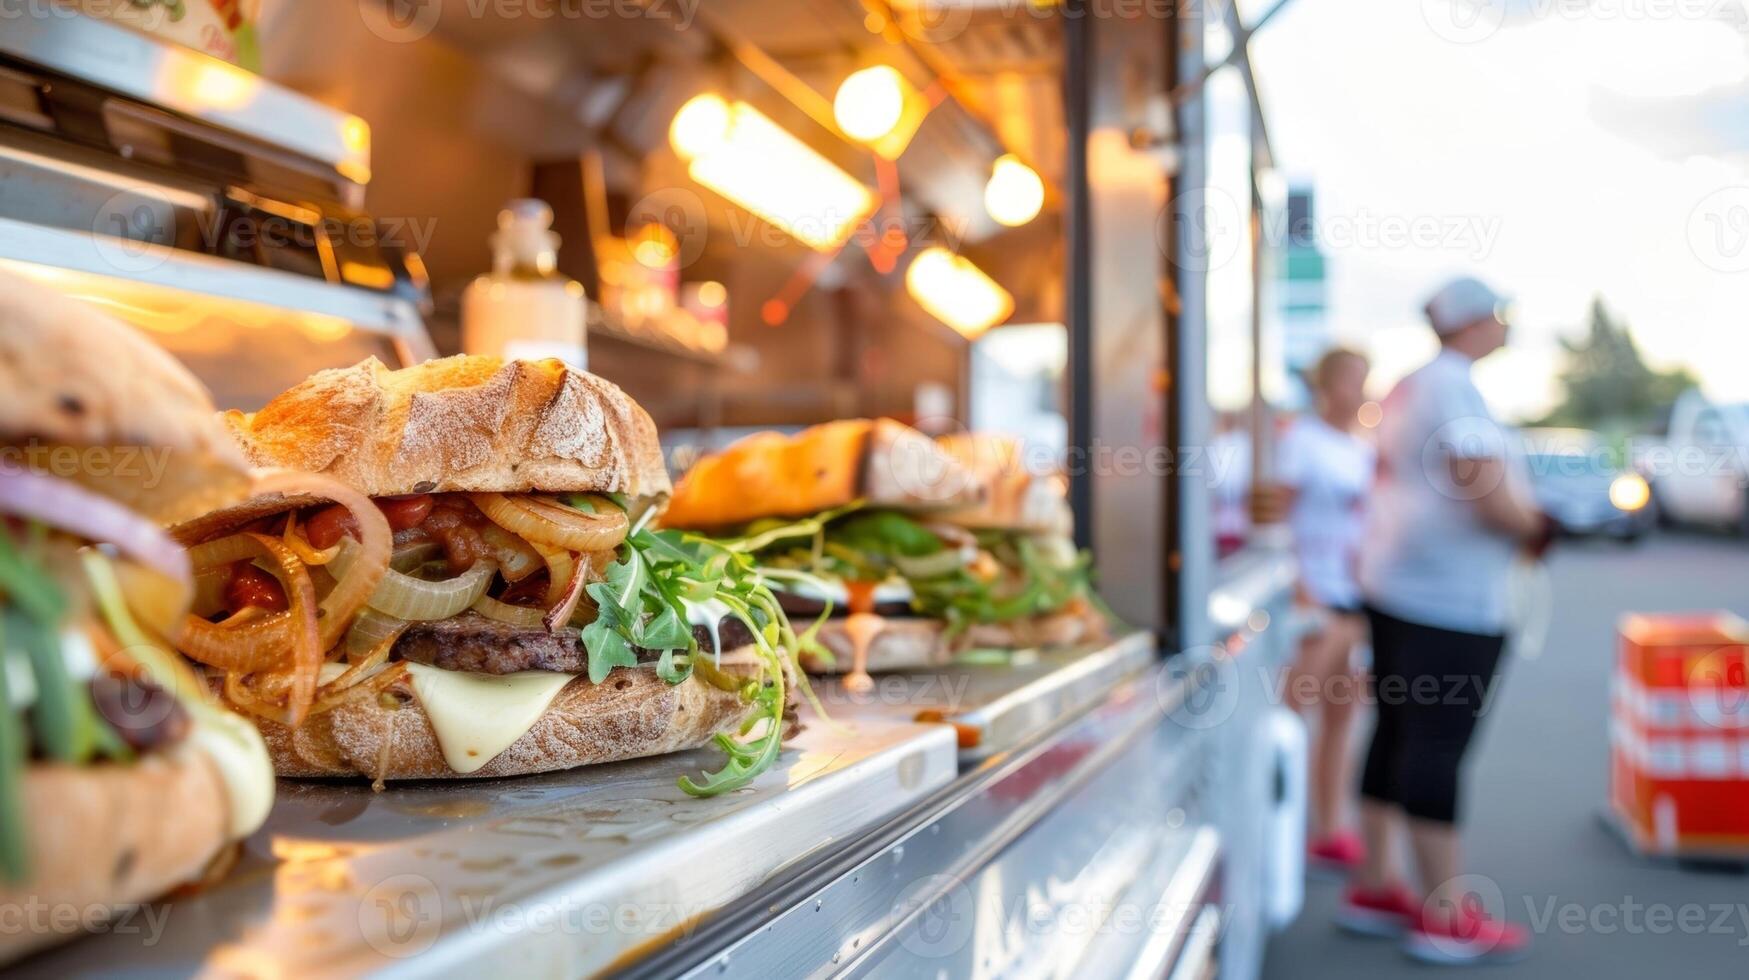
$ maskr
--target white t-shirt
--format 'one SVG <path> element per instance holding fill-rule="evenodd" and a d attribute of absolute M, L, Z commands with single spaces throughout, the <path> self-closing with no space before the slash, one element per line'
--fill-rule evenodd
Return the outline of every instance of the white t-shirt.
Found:
<path fill-rule="evenodd" d="M 1249 536 L 1251 525 L 1248 497 L 1252 481 L 1252 449 L 1249 429 L 1240 427 L 1213 436 L 1207 462 L 1211 484 L 1212 520 L 1217 538 L 1243 539 Z"/>
<path fill-rule="evenodd" d="M 1522 488 L 1528 485 L 1521 448 L 1507 430 L 1496 422 L 1471 377 L 1472 360 L 1448 350 L 1400 382 L 1384 402 L 1378 442 L 1381 461 L 1360 562 L 1360 584 L 1367 601 L 1385 613 L 1425 625 L 1473 633 L 1501 634 L 1506 628 L 1506 583 L 1516 547 L 1513 538 L 1483 524 L 1474 499 L 1483 488 L 1458 487 L 1451 477 L 1450 459 L 1503 459 L 1507 478 Z"/>
<path fill-rule="evenodd" d="M 1326 607 L 1357 608 L 1362 597 L 1355 576 L 1360 543 L 1365 527 L 1366 506 L 1376 467 L 1376 451 L 1369 443 L 1346 431 L 1337 430 L 1315 414 L 1297 418 L 1284 433 L 1278 447 L 1278 475 L 1280 482 L 1296 491 L 1289 520 L 1303 586 L 1312 599 Z"/>

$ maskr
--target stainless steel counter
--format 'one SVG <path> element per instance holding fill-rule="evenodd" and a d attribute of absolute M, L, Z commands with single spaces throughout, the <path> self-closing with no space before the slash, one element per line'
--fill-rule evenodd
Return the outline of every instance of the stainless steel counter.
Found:
<path fill-rule="evenodd" d="M 857 835 L 950 782 L 957 772 L 953 733 L 944 727 L 868 719 L 851 732 L 816 722 L 787 748 L 779 765 L 749 788 L 719 799 L 693 800 L 675 786 L 676 776 L 715 764 L 713 753 L 702 751 L 522 779 L 418 784 L 372 793 L 366 785 L 283 782 L 271 822 L 249 841 L 244 862 L 222 884 L 192 899 L 173 900 L 129 917 L 110 933 L 91 936 L 20 965 L 18 976 L 184 976 L 206 971 L 254 976 L 433 975 L 581 976 L 612 969 L 732 906 L 771 876 Z"/>
<path fill-rule="evenodd" d="M 1156 971 L 1213 960 L 1225 918 L 1219 898 L 1227 844 L 1208 791 L 1221 735 L 1184 714 L 1200 676 L 1161 666 L 1151 637 L 1135 635 L 1096 649 L 1020 656 L 1010 663 L 970 663 L 927 673 L 879 677 L 872 693 L 852 696 L 833 680 L 815 680 L 830 721 L 813 715 L 776 770 L 727 799 L 692 800 L 673 784 L 677 775 L 712 763 L 702 751 L 525 779 L 392 787 L 379 795 L 358 784 L 284 783 L 273 818 L 248 844 L 245 860 L 222 884 L 194 898 L 174 900 L 130 918 L 131 929 L 96 935 L 24 964 L 20 975 L 445 975 L 581 976 L 624 971 L 643 976 L 807 976 L 934 973 L 991 976 L 1034 962 L 1061 976 L 1089 964 L 1128 964 Z"/>
<path fill-rule="evenodd" d="M 952 724 L 959 738 L 961 762 L 970 763 L 1012 750 L 1103 699 L 1114 688 L 1155 661 L 1158 653 L 1151 638 L 1138 632 L 1094 648 L 1048 651 L 1026 650 L 958 663 L 937 670 L 876 675 L 871 691 L 851 693 L 837 676 L 813 681 L 819 699 L 833 719 L 854 725 L 872 721 L 896 722 L 914 720 Z"/>

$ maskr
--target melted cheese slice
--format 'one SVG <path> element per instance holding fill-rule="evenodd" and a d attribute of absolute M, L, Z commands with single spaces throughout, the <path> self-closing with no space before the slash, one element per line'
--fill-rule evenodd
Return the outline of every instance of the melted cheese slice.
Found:
<path fill-rule="evenodd" d="M 414 690 L 431 724 L 447 764 L 457 773 L 465 774 L 477 771 L 528 732 L 554 699 L 577 675 L 545 671 L 530 671 L 501 675 L 448 671 L 410 662 L 408 666 Z"/>

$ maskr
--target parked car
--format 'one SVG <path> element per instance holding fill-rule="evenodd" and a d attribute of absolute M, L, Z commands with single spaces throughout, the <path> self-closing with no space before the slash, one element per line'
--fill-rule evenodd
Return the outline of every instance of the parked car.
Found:
<path fill-rule="evenodd" d="M 1559 533 L 1577 536 L 1605 536 L 1628 542 L 1638 541 L 1652 523 L 1650 486 L 1640 474 L 1624 464 L 1621 453 L 1612 450 L 1596 432 L 1573 429 L 1532 429 L 1525 433 L 1527 463 L 1538 505 L 1556 523 Z"/>
<path fill-rule="evenodd" d="M 1749 535 L 1749 445 L 1749 404 L 1717 404 L 1708 400 L 1697 390 L 1684 393 L 1673 406 L 1667 443 L 1664 450 L 1647 459 L 1658 519 L 1667 524 L 1727 527 Z"/>

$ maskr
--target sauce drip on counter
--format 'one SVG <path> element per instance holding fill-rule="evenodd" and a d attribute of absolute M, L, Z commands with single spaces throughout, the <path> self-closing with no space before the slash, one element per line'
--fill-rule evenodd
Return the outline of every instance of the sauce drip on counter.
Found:
<path fill-rule="evenodd" d="M 886 626 L 886 621 L 874 613 L 876 583 L 864 581 L 846 581 L 848 618 L 845 623 L 845 631 L 852 648 L 852 665 L 844 680 L 845 689 L 853 693 L 863 693 L 873 689 L 874 684 L 867 671 L 868 654 L 873 642 Z"/>

